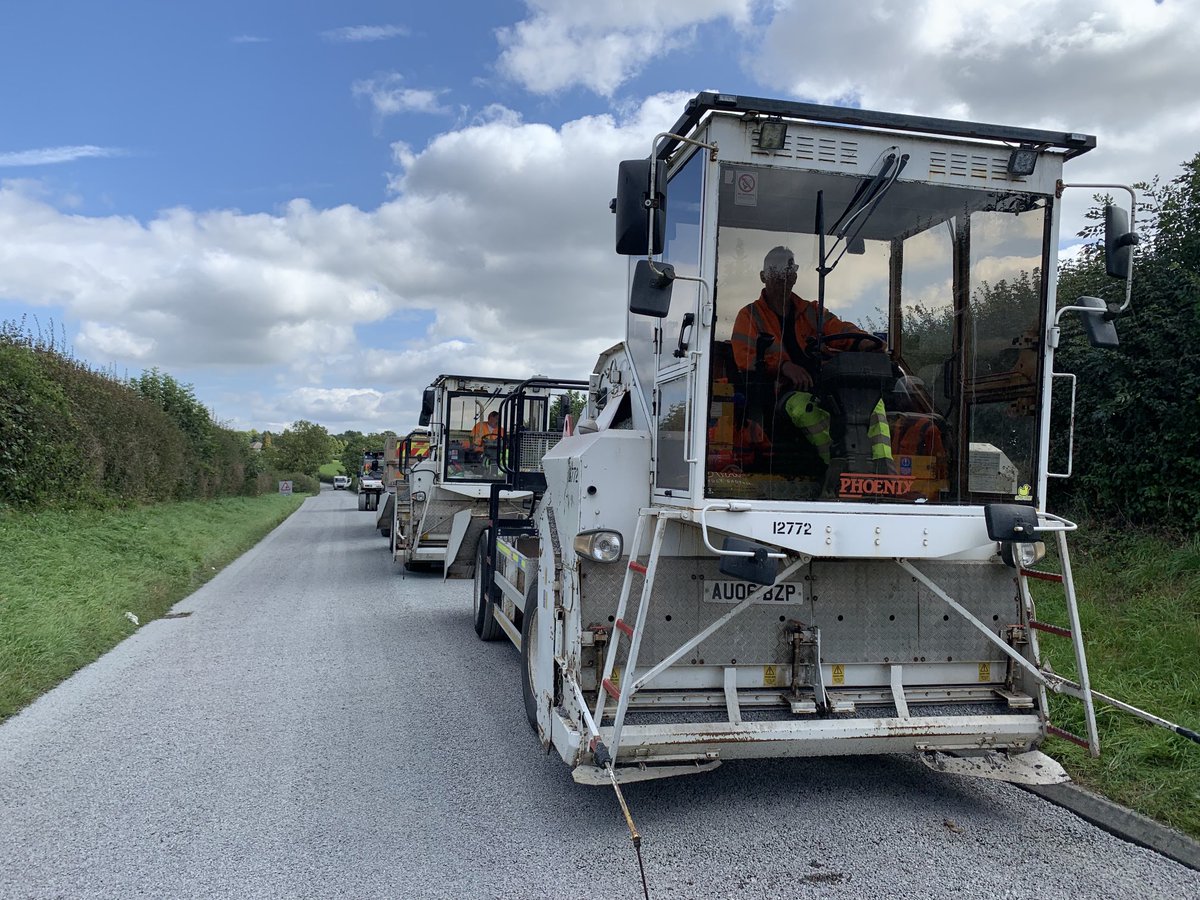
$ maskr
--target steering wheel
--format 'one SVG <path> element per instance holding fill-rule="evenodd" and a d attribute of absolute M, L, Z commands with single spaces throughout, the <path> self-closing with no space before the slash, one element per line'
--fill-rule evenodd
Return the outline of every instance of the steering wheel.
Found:
<path fill-rule="evenodd" d="M 852 351 L 859 349 L 860 344 L 865 342 L 872 345 L 869 349 L 873 351 L 883 350 L 887 343 L 876 335 L 863 332 L 842 332 L 826 335 L 822 338 L 821 343 L 826 344 L 831 342 L 852 341 L 852 346 L 847 349 Z"/>

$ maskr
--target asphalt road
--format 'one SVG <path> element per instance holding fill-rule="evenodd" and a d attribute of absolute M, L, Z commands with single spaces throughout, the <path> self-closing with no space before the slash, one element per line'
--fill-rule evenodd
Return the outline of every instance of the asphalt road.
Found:
<path fill-rule="evenodd" d="M 176 609 L 192 615 L 151 624 L 0 728 L 0 898 L 167 897 L 171 898 L 498 897 L 636 898 L 641 895 L 634 856 L 610 790 L 575 785 L 559 759 L 542 755 L 523 717 L 517 655 L 508 643 L 481 644 L 470 627 L 470 584 L 400 573 L 351 493 L 326 491 Z M 907 757 L 730 762 L 708 775 L 628 786 L 627 794 L 641 832 L 651 895 L 656 898 L 941 897 L 1200 897 L 1200 874 L 1100 831 L 1067 812 L 1010 786 L 934 774 Z"/>

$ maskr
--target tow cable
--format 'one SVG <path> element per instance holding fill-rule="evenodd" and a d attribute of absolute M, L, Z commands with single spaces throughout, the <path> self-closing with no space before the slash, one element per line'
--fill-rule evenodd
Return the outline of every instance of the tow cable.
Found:
<path fill-rule="evenodd" d="M 594 743 L 593 754 L 596 764 L 604 767 L 610 779 L 618 802 L 625 819 L 636 854 L 645 900 L 649 900 L 649 894 L 641 851 L 641 838 L 633 820 L 613 767 L 611 755 L 602 741 L 597 738 Z"/>
<path fill-rule="evenodd" d="M 571 688 L 591 737 L 590 747 L 596 765 L 603 768 L 608 775 L 628 828 L 637 859 L 645 900 L 650 900 L 647 882 L 641 850 L 641 837 L 634 823 L 614 769 L 612 756 L 600 737 L 599 729 L 589 711 L 582 690 L 574 679 L 568 675 L 564 679 Z"/>

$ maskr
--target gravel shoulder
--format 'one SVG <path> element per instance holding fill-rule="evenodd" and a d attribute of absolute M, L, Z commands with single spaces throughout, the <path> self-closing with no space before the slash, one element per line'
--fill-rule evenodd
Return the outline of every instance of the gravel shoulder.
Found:
<path fill-rule="evenodd" d="M 401 573 L 351 493 L 326 491 L 174 610 L 192 615 L 153 622 L 0 727 L 0 896 L 8 898 L 177 897 L 614 897 L 640 897 L 635 859 L 611 791 L 575 785 L 557 757 L 543 756 L 523 717 L 516 652 L 507 643 L 483 644 L 471 629 L 469 583 Z M 1011 786 L 938 775 L 905 757 L 730 762 L 706 776 L 631 785 L 625 790 L 640 829 L 652 897 L 1200 897 L 1200 873 L 1105 833 L 1064 810 Z"/>

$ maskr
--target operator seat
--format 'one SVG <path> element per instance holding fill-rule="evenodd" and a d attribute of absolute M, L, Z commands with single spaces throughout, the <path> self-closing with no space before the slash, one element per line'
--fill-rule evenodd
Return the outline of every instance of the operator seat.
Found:
<path fill-rule="evenodd" d="M 868 435 L 871 417 L 878 403 L 892 388 L 896 380 L 894 364 L 886 353 L 848 350 L 836 354 L 822 363 L 816 392 L 823 408 L 830 413 L 831 461 L 831 473 L 840 466 L 847 472 L 887 474 L 890 470 L 887 460 L 873 460 L 872 455 L 872 441 Z"/>

